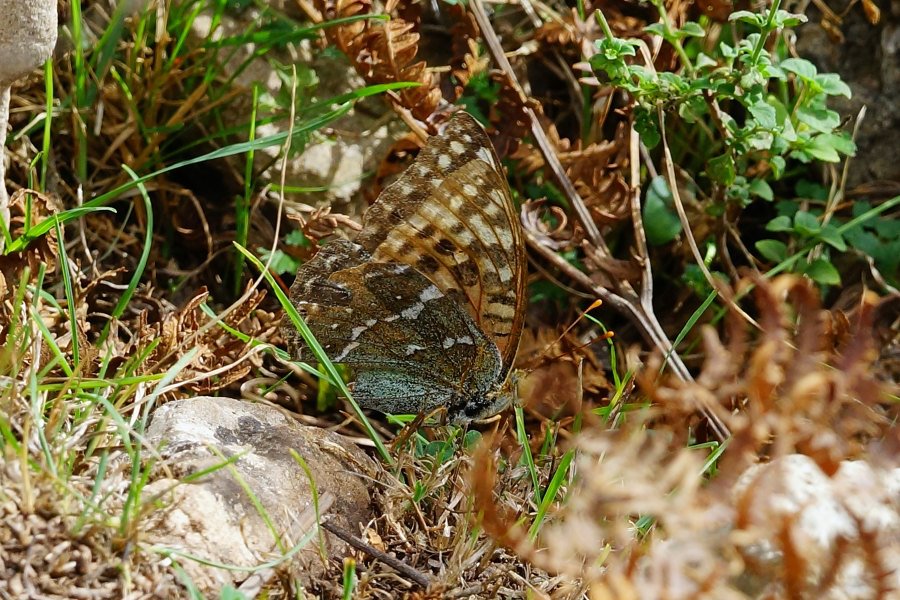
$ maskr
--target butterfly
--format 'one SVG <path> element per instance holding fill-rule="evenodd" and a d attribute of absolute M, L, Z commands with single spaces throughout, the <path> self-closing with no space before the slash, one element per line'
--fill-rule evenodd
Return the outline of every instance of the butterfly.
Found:
<path fill-rule="evenodd" d="M 336 240 L 322 246 L 313 258 L 300 267 L 290 291 L 290 299 L 332 362 L 349 365 L 355 377 L 352 394 L 360 406 L 388 413 L 422 413 L 445 406 L 449 422 L 459 424 L 492 416 L 511 404 L 514 386 L 510 373 L 520 340 L 524 321 L 526 258 L 522 232 L 501 163 L 485 131 L 471 115 L 456 112 L 441 135 L 432 136 L 408 169 L 381 193 L 364 215 L 362 228 L 354 241 Z M 294 359 L 313 360 L 312 352 L 286 315 L 280 330 Z"/>

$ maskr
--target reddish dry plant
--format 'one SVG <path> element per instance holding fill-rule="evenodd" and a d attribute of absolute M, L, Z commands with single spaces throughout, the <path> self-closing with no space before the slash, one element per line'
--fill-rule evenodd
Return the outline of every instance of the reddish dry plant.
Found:
<path fill-rule="evenodd" d="M 441 78 L 422 60 L 418 60 L 421 20 L 417 10 L 398 0 L 385 5 L 383 12 L 392 16 L 391 22 L 362 21 L 331 27 L 325 30 L 325 38 L 343 51 L 359 74 L 370 84 L 416 81 L 420 87 L 400 90 L 390 96 L 396 111 L 413 116 L 424 128 L 434 132 L 434 122 L 444 120 L 439 114 L 448 103 L 460 98 L 473 76 L 486 70 L 489 66 L 477 44 L 480 33 L 471 13 L 456 4 L 446 12 L 454 20 L 450 29 L 452 54 L 448 68 L 452 77 Z M 620 221 L 628 216 L 628 188 L 622 175 L 627 167 L 627 129 L 621 124 L 613 140 L 594 143 L 582 147 L 580 141 L 572 142 L 560 135 L 551 120 L 544 118 L 543 125 L 571 179 L 598 221 L 606 224 Z M 531 175 L 544 166 L 540 151 L 525 139 L 530 134 L 530 124 L 521 95 L 505 73 L 492 72 L 489 79 L 500 86 L 498 98 L 486 111 L 494 129 L 492 140 L 501 158 L 508 155 L 524 165 L 524 173 Z M 370 0 L 336 1 L 318 0 L 314 7 L 307 5 L 307 12 L 317 20 L 372 14 L 373 6 Z M 408 152 L 414 144 L 412 138 L 399 141 L 401 153 Z M 540 102 L 530 99 L 523 101 L 539 114 L 543 114 Z M 378 175 L 391 175 L 396 169 L 383 167 Z"/>
<path fill-rule="evenodd" d="M 403 89 L 396 92 L 399 104 L 409 109 L 416 118 L 423 121 L 435 112 L 443 97 L 433 75 L 423 60 L 416 61 L 419 39 L 416 23 L 408 22 L 396 15 L 399 2 L 391 1 L 384 6 L 384 13 L 392 16 L 388 22 L 363 20 L 325 29 L 326 39 L 337 47 L 346 55 L 360 75 L 369 83 L 419 82 L 419 87 Z M 350 17 L 373 13 L 373 3 L 369 0 L 315 0 L 315 10 L 319 12 L 310 16 L 319 21 Z"/>
<path fill-rule="evenodd" d="M 736 320 L 730 321 L 730 341 L 724 346 L 711 326 L 703 329 L 706 360 L 695 383 L 656 378 L 658 362 L 649 365 L 639 380 L 647 394 L 664 411 L 666 422 L 683 423 L 702 397 L 719 408 L 721 418 L 726 419 L 734 434 L 722 466 L 723 472 L 739 473 L 758 460 L 796 453 L 812 456 L 825 473 L 834 473 L 840 461 L 868 456 L 870 442 L 891 436 L 893 422 L 897 417 L 897 405 L 889 405 L 881 384 L 870 372 L 877 353 L 872 342 L 872 321 L 876 305 L 874 297 L 864 296 L 849 331 L 841 333 L 832 326 L 843 318 L 822 309 L 816 289 L 806 280 L 792 276 L 782 276 L 770 282 L 756 278 L 754 293 L 762 329 L 751 345 L 746 328 Z"/>
<path fill-rule="evenodd" d="M 825 597 L 845 588 L 847 572 L 858 573 L 876 597 L 887 598 L 894 591 L 890 548 L 898 542 L 897 501 L 884 491 L 890 484 L 876 484 L 864 494 L 881 502 L 883 526 L 870 519 L 872 510 L 861 508 L 850 481 L 869 481 L 873 477 L 896 478 L 900 446 L 896 435 L 897 405 L 889 403 L 882 387 L 869 372 L 875 354 L 870 333 L 874 303 L 866 297 L 848 334 L 831 336 L 830 313 L 822 310 L 815 289 L 804 279 L 786 275 L 773 281 L 757 280 L 755 293 L 762 329 L 752 344 L 744 328 L 732 325 L 730 342 L 723 344 L 711 327 L 703 331 L 707 360 L 695 383 L 659 376 L 659 360 L 650 363 L 638 380 L 655 407 L 642 416 L 630 415 L 621 431 L 588 428 L 574 441 L 578 451 L 571 485 L 559 496 L 567 498 L 541 528 L 538 540 L 531 542 L 521 524 L 522 504 L 509 506 L 496 484 L 495 452 L 487 443 L 476 453 L 470 479 L 484 531 L 535 567 L 584 581 L 592 598 L 756 598 L 755 590 L 768 590 L 769 597 Z M 704 397 L 717 407 L 735 435 L 704 486 L 704 452 L 686 449 L 686 427 L 696 420 L 696 404 Z M 815 495 L 834 485 L 834 499 L 818 500 L 843 519 L 844 533 L 811 550 L 803 520 L 812 516 L 796 498 L 797 486 L 817 479 L 809 506 L 815 507 Z M 784 464 L 774 471 L 747 470 L 757 462 L 755 469 Z M 849 474 L 861 470 L 870 478 L 852 479 Z M 793 512 L 783 507 L 799 503 Z M 637 530 L 639 516 L 646 527 Z"/>

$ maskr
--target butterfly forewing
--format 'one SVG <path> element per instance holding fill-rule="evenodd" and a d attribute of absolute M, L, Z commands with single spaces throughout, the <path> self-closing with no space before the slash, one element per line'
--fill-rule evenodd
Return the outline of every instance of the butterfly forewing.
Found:
<path fill-rule="evenodd" d="M 495 343 L 501 355 L 505 373 L 512 365 L 523 325 L 525 257 L 523 242 L 509 190 L 498 159 L 483 128 L 467 113 L 457 113 L 442 135 L 433 137 L 407 171 L 383 193 L 367 212 L 363 229 L 356 241 L 369 251 L 377 261 L 405 263 L 411 265 L 464 307 L 487 337 Z"/>
<path fill-rule="evenodd" d="M 354 395 L 364 406 L 389 412 L 412 412 L 431 409 L 446 403 L 446 399 L 467 395 L 478 382 L 496 382 L 501 370 L 501 359 L 497 351 L 457 302 L 444 294 L 430 281 L 406 264 L 376 262 L 357 244 L 340 239 L 326 246 L 301 268 L 291 290 L 292 301 L 332 361 L 350 365 L 359 370 Z M 291 354 L 301 360 L 312 360 L 312 352 L 292 327 L 284 331 Z"/>

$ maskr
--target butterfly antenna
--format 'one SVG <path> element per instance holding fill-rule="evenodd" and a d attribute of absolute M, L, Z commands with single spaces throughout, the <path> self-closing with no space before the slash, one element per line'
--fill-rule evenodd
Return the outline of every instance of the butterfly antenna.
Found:
<path fill-rule="evenodd" d="M 415 432 L 417 432 L 427 416 L 433 413 L 427 413 L 423 411 L 418 413 L 415 418 L 404 426 L 391 443 L 391 449 L 395 452 L 406 444 Z"/>
<path fill-rule="evenodd" d="M 547 344 L 541 354 L 534 358 L 532 362 L 536 364 L 541 360 L 549 357 L 547 356 L 550 350 L 564 338 L 578 323 L 582 319 L 592 310 L 602 305 L 602 300 L 597 299 L 587 308 L 552 342 Z M 586 347 L 599 339 L 611 339 L 615 335 L 613 331 L 607 331 L 599 338 L 597 338 L 552 358 L 558 358 L 582 348 Z"/>

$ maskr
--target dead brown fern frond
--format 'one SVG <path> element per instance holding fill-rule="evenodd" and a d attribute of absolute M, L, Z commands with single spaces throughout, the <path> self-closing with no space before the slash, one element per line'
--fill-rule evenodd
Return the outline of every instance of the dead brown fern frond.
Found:
<path fill-rule="evenodd" d="M 888 405 L 882 388 L 869 369 L 875 357 L 871 333 L 874 302 L 870 297 L 859 312 L 846 342 L 839 349 L 829 345 L 828 313 L 822 310 L 818 294 L 807 280 L 784 275 L 774 281 L 754 280 L 761 333 L 751 346 L 743 326 L 731 323 L 731 341 L 724 345 L 710 328 L 703 331 L 707 359 L 695 382 L 661 381 L 654 376 L 658 362 L 650 365 L 640 380 L 650 397 L 664 408 L 667 416 L 675 421 L 686 416 L 698 398 L 704 398 L 730 412 L 729 425 L 734 433 L 733 450 L 726 455 L 726 461 L 736 461 L 728 471 L 736 473 L 760 458 L 780 456 L 796 452 L 810 455 L 826 473 L 833 473 L 840 461 L 865 455 L 869 444 L 886 436 L 897 417 L 897 407 Z"/>
<path fill-rule="evenodd" d="M 562 503 L 531 542 L 525 533 L 529 516 L 505 508 L 492 471 L 494 450 L 485 445 L 476 456 L 471 479 L 484 530 L 538 568 L 586 582 L 591 598 L 745 599 L 763 597 L 842 597 L 849 589 L 866 590 L 863 597 L 888 598 L 900 591 L 900 574 L 891 568 L 900 558 L 900 509 L 895 490 L 900 468 L 900 437 L 896 428 L 898 407 L 890 401 L 868 367 L 876 354 L 870 331 L 876 303 L 864 301 L 841 344 L 836 346 L 815 288 L 807 281 L 790 275 L 773 280 L 753 280 L 762 332 L 753 340 L 742 322 L 731 321 L 729 339 L 724 344 L 712 328 L 704 330 L 706 362 L 694 383 L 659 376 L 660 362 L 650 363 L 639 380 L 657 406 L 643 415 L 630 414 L 619 432 L 588 429 L 576 439 L 575 475 Z M 700 449 L 689 449 L 682 432 L 700 402 L 719 406 L 734 436 L 715 463 Z"/>
<path fill-rule="evenodd" d="M 614 139 L 582 146 L 580 141 L 574 142 L 561 136 L 554 124 L 547 122 L 545 130 L 567 174 L 598 224 L 609 224 L 623 220 L 630 215 L 629 189 L 624 177 L 628 167 L 627 127 L 620 126 Z M 526 173 L 532 173 L 544 167 L 544 159 L 541 153 L 533 144 L 522 144 L 512 155 Z"/>
<path fill-rule="evenodd" d="M 230 334 L 221 327 L 209 325 L 209 320 L 201 308 L 210 294 L 202 288 L 185 306 L 177 310 L 171 310 L 165 314 L 152 315 L 147 311 L 142 312 L 137 320 L 136 329 L 140 334 L 133 342 L 128 352 L 137 352 L 152 345 L 153 349 L 144 362 L 146 372 L 161 372 L 172 366 L 189 349 L 197 350 L 196 354 L 177 376 L 178 381 L 190 382 L 185 386 L 193 393 L 206 394 L 226 388 L 245 377 L 255 366 L 248 360 L 244 360 L 253 347 L 250 343 Z M 227 315 L 223 324 L 235 329 L 242 329 L 254 337 L 264 330 L 274 329 L 275 319 L 263 319 L 266 323 L 262 323 L 257 317 L 257 309 L 267 294 L 263 291 L 255 291 L 246 300 Z"/>
<path fill-rule="evenodd" d="M 417 82 L 421 86 L 399 90 L 392 96 L 395 102 L 410 111 L 415 118 L 424 121 L 436 110 L 442 100 L 442 95 L 434 76 L 428 69 L 424 61 L 416 61 L 420 36 L 417 31 L 418 23 L 407 21 L 396 15 L 397 2 L 389 2 L 385 7 L 384 13 L 392 16 L 388 22 L 364 20 L 336 26 L 325 30 L 326 39 L 337 46 L 349 59 L 357 72 L 370 84 L 377 84 L 401 82 Z M 371 0 L 316 0 L 313 5 L 324 19 L 329 20 L 372 14 L 373 6 Z"/>

